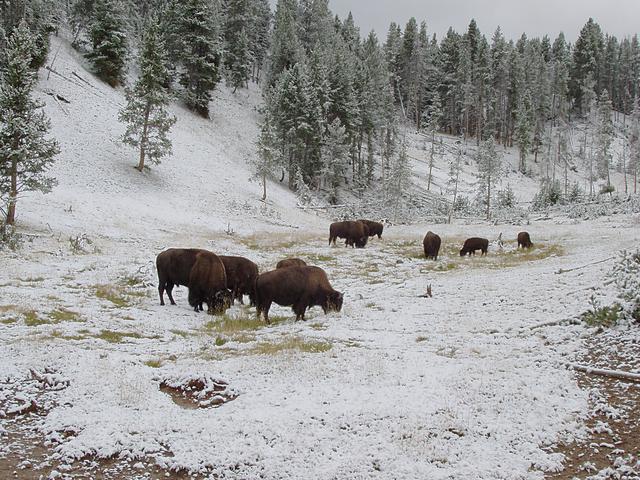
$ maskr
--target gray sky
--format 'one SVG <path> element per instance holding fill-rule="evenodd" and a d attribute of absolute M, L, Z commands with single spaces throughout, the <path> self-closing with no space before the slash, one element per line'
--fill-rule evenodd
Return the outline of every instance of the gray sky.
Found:
<path fill-rule="evenodd" d="M 564 32 L 567 40 L 573 43 L 584 23 L 591 17 L 600 24 L 604 32 L 616 35 L 619 39 L 640 32 L 640 0 L 330 0 L 330 7 L 333 13 L 343 18 L 352 10 L 356 24 L 360 27 L 361 35 L 365 36 L 371 29 L 375 30 L 380 40 L 384 42 L 390 21 L 398 23 L 404 28 L 408 19 L 413 16 L 419 21 L 426 20 L 430 37 L 435 32 L 440 40 L 450 26 L 460 33 L 465 31 L 471 18 L 475 18 L 481 31 L 489 39 L 499 24 L 507 38 L 517 39 L 525 31 L 529 37 L 541 36 L 546 33 L 553 39 L 560 31 Z"/>

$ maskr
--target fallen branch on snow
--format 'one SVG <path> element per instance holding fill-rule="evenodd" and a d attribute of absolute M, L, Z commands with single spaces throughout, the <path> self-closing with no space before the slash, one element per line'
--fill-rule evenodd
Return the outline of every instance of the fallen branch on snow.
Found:
<path fill-rule="evenodd" d="M 580 324 L 580 320 L 577 316 L 572 318 L 564 318 L 559 320 L 555 320 L 538 323 L 527 327 L 532 330 L 549 326 L 555 326 L 560 325 L 565 323 L 576 324 Z"/>
<path fill-rule="evenodd" d="M 640 382 L 640 373 L 627 372 L 623 371 L 602 369 L 577 364 L 567 363 L 566 366 L 577 371 L 579 371 L 590 374 L 622 379 L 631 381 Z"/>
<path fill-rule="evenodd" d="M 555 272 L 553 273 L 557 274 L 561 274 L 581 269 L 591 266 L 606 262 L 617 258 L 612 256 L 608 258 L 594 262 L 584 265 L 568 269 L 562 269 L 562 268 Z"/>

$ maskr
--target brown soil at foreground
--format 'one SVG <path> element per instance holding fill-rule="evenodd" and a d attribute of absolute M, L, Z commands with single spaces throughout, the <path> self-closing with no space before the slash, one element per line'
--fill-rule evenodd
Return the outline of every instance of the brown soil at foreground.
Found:
<path fill-rule="evenodd" d="M 626 381 L 615 378 L 584 373 L 576 372 L 576 380 L 581 388 L 590 392 L 590 405 L 591 413 L 585 424 L 589 433 L 589 437 L 577 443 L 561 446 L 554 451 L 565 454 L 564 471 L 545 475 L 546 479 L 561 480 L 584 479 L 603 471 L 599 478 L 626 479 L 640 479 L 640 382 Z M 579 363 L 599 368 L 632 372 L 640 372 L 640 338 L 624 338 L 624 333 L 604 332 L 592 339 L 588 344 L 586 353 L 579 359 Z"/>

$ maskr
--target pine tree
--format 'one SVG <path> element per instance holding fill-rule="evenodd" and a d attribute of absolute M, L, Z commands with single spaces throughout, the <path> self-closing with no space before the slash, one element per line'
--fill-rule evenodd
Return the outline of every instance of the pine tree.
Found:
<path fill-rule="evenodd" d="M 269 0 L 254 0 L 250 2 L 250 26 L 247 33 L 249 38 L 249 43 L 251 58 L 253 60 L 252 71 L 252 80 L 257 83 L 260 79 L 263 65 L 265 62 L 270 43 L 270 30 L 272 15 L 269 4 Z"/>
<path fill-rule="evenodd" d="M 391 167 L 387 189 L 387 199 L 393 205 L 394 217 L 395 222 L 397 219 L 398 211 L 402 197 L 407 193 L 411 186 L 411 181 L 412 171 L 408 160 L 406 142 L 402 141 L 398 153 L 395 157 Z"/>
<path fill-rule="evenodd" d="M 250 27 L 251 16 L 249 0 L 229 0 L 227 4 L 226 13 L 226 20 L 224 36 L 225 38 L 225 49 L 224 62 L 227 73 L 229 84 L 234 87 L 234 93 L 239 88 L 244 87 L 247 83 L 251 74 L 251 68 L 253 61 L 251 57 L 250 42 L 248 31 Z"/>
<path fill-rule="evenodd" d="M 640 170 L 640 102 L 636 100 L 631 116 L 631 121 L 629 137 L 629 149 L 630 153 L 629 158 L 629 166 L 633 179 L 634 188 L 633 189 L 634 194 L 637 194 L 638 174 Z"/>
<path fill-rule="evenodd" d="M 44 105 L 30 98 L 37 79 L 31 67 L 33 47 L 33 40 L 26 23 L 22 22 L 13 32 L 7 43 L 7 47 L 3 54 L 5 67 L 0 85 L 0 195 L 6 199 L 7 207 L 4 224 L 14 226 L 17 200 L 20 194 L 26 191 L 40 191 L 47 194 L 56 183 L 55 179 L 45 174 L 59 152 L 58 144 L 55 140 L 45 138 L 50 128 L 49 120 L 40 109 Z"/>
<path fill-rule="evenodd" d="M 589 18 L 588 22 L 584 25 L 576 42 L 573 51 L 573 65 L 571 73 L 571 91 L 578 107 L 584 110 L 585 107 L 582 102 L 582 87 L 589 74 L 595 82 L 596 87 L 594 91 L 599 92 L 598 86 L 599 82 L 601 59 L 604 53 L 604 38 L 599 25 Z"/>
<path fill-rule="evenodd" d="M 600 178 L 607 180 L 607 186 L 610 190 L 611 185 L 610 178 L 610 173 L 612 157 L 611 149 L 613 140 L 614 132 L 612 117 L 612 107 L 610 98 L 606 89 L 604 89 L 597 102 L 597 123 L 595 135 L 595 148 L 597 171 Z"/>
<path fill-rule="evenodd" d="M 275 167 L 281 164 L 281 152 L 279 148 L 277 136 L 269 110 L 265 109 L 261 128 L 261 132 L 258 141 L 257 147 L 258 153 L 257 157 L 254 161 L 254 168 L 256 177 L 261 181 L 263 188 L 262 200 L 265 201 L 267 197 L 267 179 L 272 174 Z"/>
<path fill-rule="evenodd" d="M 486 207 L 486 214 L 488 220 L 490 218 L 491 208 L 491 202 L 492 188 L 500 175 L 502 166 L 502 162 L 501 157 L 497 151 L 493 137 L 483 142 L 478 150 L 476 159 L 478 167 L 478 172 L 480 183 L 480 189 L 485 195 L 484 200 Z"/>
<path fill-rule="evenodd" d="M 533 133 L 531 100 L 528 91 L 520 98 L 520 102 L 516 111 L 516 115 L 515 138 L 518 143 L 519 151 L 519 171 L 526 174 L 526 157 L 531 147 L 532 141 L 532 133 Z"/>
<path fill-rule="evenodd" d="M 296 29 L 297 5 L 296 0 L 278 0 L 276 8 L 275 18 L 275 22 L 272 35 L 272 43 L 270 59 L 270 68 L 268 74 L 268 84 L 271 86 L 275 84 L 282 73 L 300 60 L 301 54 L 301 48 Z"/>
<path fill-rule="evenodd" d="M 146 159 L 157 165 L 161 158 L 171 153 L 171 142 L 167 137 L 168 132 L 176 121 L 175 117 L 168 114 L 166 108 L 169 103 L 169 95 L 165 87 L 169 73 L 166 68 L 167 62 L 164 43 L 161 37 L 158 24 L 154 22 L 149 25 L 145 33 L 139 59 L 140 75 L 133 89 L 126 89 L 127 105 L 119 112 L 119 120 L 128 124 L 123 138 L 123 142 L 139 149 L 139 162 L 137 168 L 141 173 L 144 168 Z"/>
<path fill-rule="evenodd" d="M 172 0 L 165 21 L 170 29 L 169 34 L 168 46 L 174 61 L 182 66 L 182 71 L 179 82 L 184 88 L 184 99 L 188 108 L 205 117 L 209 117 L 209 104 L 211 100 L 211 93 L 220 80 L 220 67 L 222 47 L 221 28 L 218 22 L 220 18 L 218 2 L 210 0 Z"/>
<path fill-rule="evenodd" d="M 344 126 L 342 126 L 340 121 L 337 117 L 333 122 L 328 125 L 326 133 L 323 140 L 322 153 L 322 161 L 323 167 L 322 176 L 322 180 L 328 188 L 330 197 L 329 202 L 335 205 L 338 201 L 338 189 L 343 182 L 348 169 L 348 158 L 349 150 Z"/>
<path fill-rule="evenodd" d="M 97 75 L 111 86 L 115 87 L 121 83 L 125 72 L 127 51 L 127 38 L 125 30 L 125 24 L 119 2 L 115 0 L 96 0 L 93 10 L 93 22 L 89 31 L 92 49 L 86 56 L 90 60 Z"/>

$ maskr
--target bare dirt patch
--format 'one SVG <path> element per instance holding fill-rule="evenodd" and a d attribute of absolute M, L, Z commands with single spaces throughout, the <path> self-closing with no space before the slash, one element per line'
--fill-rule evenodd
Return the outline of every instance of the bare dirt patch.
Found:
<path fill-rule="evenodd" d="M 545 475 L 547 479 L 570 480 L 576 478 L 585 478 L 599 473 L 601 478 L 630 479 L 640 478 L 640 395 L 640 382 L 624 381 L 619 379 L 576 372 L 576 378 L 580 387 L 590 392 L 591 413 L 585 424 L 589 433 L 588 437 L 582 441 L 559 447 L 556 451 L 566 455 L 564 471 Z M 635 336 L 617 332 L 608 331 L 598 335 L 589 342 L 587 350 L 580 360 L 580 363 L 599 368 L 628 371 L 640 371 L 640 341 Z"/>

